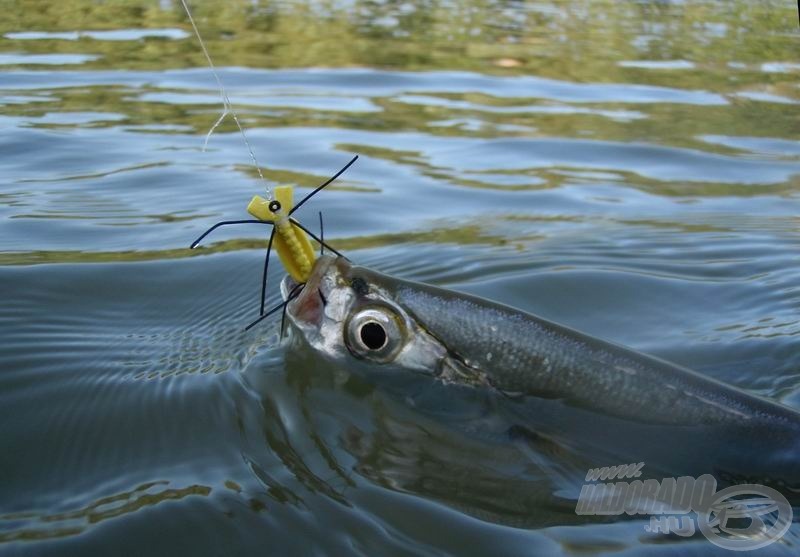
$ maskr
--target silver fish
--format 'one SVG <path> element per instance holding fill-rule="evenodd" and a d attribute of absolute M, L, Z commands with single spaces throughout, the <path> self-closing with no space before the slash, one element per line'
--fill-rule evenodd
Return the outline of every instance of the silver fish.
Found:
<path fill-rule="evenodd" d="M 516 309 L 473 296 L 385 275 L 331 256 L 320 257 L 301 293 L 286 306 L 294 339 L 311 347 L 310 355 L 319 355 L 336 365 L 383 386 L 387 393 L 398 394 L 421 411 L 472 437 L 510 441 L 520 446 L 540 467 L 574 485 L 575 470 L 645 460 L 651 473 L 664 472 L 663 477 L 712 472 L 727 483 L 762 482 L 782 490 L 787 485 L 800 502 L 800 413 L 778 403 L 748 393 L 668 362 L 592 337 Z M 285 298 L 295 285 L 289 278 L 281 285 Z"/>
<path fill-rule="evenodd" d="M 424 374 L 445 383 L 486 387 L 512 398 L 558 399 L 566 404 L 602 415 L 643 423 L 668 425 L 735 424 L 745 427 L 766 425 L 800 432 L 800 412 L 740 390 L 681 367 L 587 335 L 521 311 L 477 297 L 391 277 L 363 267 L 353 266 L 341 257 L 323 256 L 318 260 L 302 293 L 288 304 L 287 313 L 292 326 L 318 354 L 345 367 L 373 375 Z M 285 296 L 293 286 L 290 279 L 281 284 Z"/>
<path fill-rule="evenodd" d="M 560 490 L 572 491 L 587 469 L 626 462 L 644 462 L 654 478 L 712 473 L 722 484 L 757 483 L 777 488 L 796 505 L 800 503 L 800 413 L 768 399 L 758 397 L 673 364 L 589 336 L 516 309 L 473 296 L 385 275 L 331 256 L 320 257 L 299 296 L 288 303 L 287 314 L 297 342 L 312 347 L 294 352 L 308 358 L 323 357 L 338 367 L 366 378 L 390 395 L 398 395 L 421 412 L 450 428 L 483 442 L 511 443 Z M 296 285 L 288 279 L 281 285 L 285 298 Z"/>

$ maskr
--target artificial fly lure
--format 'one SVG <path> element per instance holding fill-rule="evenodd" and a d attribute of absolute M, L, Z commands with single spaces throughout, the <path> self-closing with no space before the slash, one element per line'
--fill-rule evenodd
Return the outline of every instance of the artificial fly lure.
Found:
<path fill-rule="evenodd" d="M 190 249 L 196 248 L 203 239 L 217 228 L 224 226 L 246 224 L 266 224 L 272 227 L 268 243 L 263 269 L 259 318 L 244 328 L 249 329 L 267 317 L 282 309 L 284 313 L 289 302 L 299 295 L 310 274 L 316 258 L 308 236 L 319 242 L 321 251 L 326 248 L 340 256 L 345 257 L 325 242 L 322 227 L 322 216 L 320 212 L 320 237 L 318 237 L 291 216 L 305 203 L 320 191 L 334 181 L 359 158 L 356 154 L 342 169 L 302 199 L 297 205 L 293 205 L 293 186 L 277 186 L 273 197 L 267 188 L 267 198 L 255 195 L 246 210 L 257 219 L 222 221 L 212 226 L 191 244 Z M 230 113 L 239 130 L 260 178 L 265 179 L 236 112 L 233 107 L 185 0 L 180 0 L 218 86 L 223 105 L 223 112 L 206 135 L 203 150 L 205 150 L 211 135 Z M 264 310 L 269 261 L 273 245 L 278 253 L 280 259 L 290 276 L 297 283 L 288 294 L 286 300 L 266 312 Z M 281 333 L 282 335 L 284 318 L 281 319 Z"/>
<path fill-rule="evenodd" d="M 293 206 L 293 186 L 280 186 L 275 189 L 275 199 L 268 200 L 256 195 L 249 204 L 246 210 L 257 219 L 222 221 L 215 224 L 207 230 L 190 245 L 190 249 L 196 248 L 203 239 L 218 228 L 231 225 L 252 224 L 271 225 L 272 229 L 270 234 L 263 268 L 260 309 L 259 318 L 244 329 L 249 329 L 270 315 L 283 308 L 300 293 L 311 272 L 316 257 L 308 238 L 309 235 L 320 244 L 321 251 L 326 248 L 337 255 L 344 257 L 340 252 L 325 242 L 321 214 L 320 219 L 321 236 L 316 236 L 291 215 L 315 195 L 334 181 L 359 159 L 357 154 L 351 160 L 334 175 L 303 198 L 298 204 Z M 270 254 L 274 245 L 280 259 L 289 274 L 297 283 L 284 301 L 266 312 L 264 310 Z"/>

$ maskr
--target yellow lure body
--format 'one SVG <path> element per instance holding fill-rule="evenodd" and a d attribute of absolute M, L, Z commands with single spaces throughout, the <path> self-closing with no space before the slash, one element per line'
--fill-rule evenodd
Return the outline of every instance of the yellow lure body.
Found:
<path fill-rule="evenodd" d="M 274 223 L 275 231 L 273 244 L 278 253 L 280 260 L 291 277 L 299 283 L 307 282 L 316 258 L 314 250 L 306 233 L 292 222 L 288 215 L 293 206 L 293 186 L 276 186 L 274 190 L 274 200 L 280 202 L 280 208 L 274 212 L 270 209 L 270 201 L 257 195 L 249 203 L 247 210 L 254 217 L 262 221 Z"/>

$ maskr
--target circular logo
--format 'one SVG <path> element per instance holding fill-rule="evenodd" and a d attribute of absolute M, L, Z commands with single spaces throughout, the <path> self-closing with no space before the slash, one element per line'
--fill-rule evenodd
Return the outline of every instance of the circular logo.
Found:
<path fill-rule="evenodd" d="M 792 508 L 787 499 L 778 491 L 769 487 L 753 484 L 742 484 L 728 487 L 716 493 L 706 509 L 698 510 L 698 527 L 709 541 L 722 548 L 735 551 L 748 551 L 766 546 L 778 540 L 786 533 L 792 522 Z"/>

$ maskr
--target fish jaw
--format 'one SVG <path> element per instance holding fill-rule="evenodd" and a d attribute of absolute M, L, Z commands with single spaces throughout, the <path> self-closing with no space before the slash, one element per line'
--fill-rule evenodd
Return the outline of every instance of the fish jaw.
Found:
<path fill-rule="evenodd" d="M 288 301 L 287 313 L 292 319 L 305 326 L 317 327 L 321 324 L 324 305 L 323 302 L 324 298 L 320 289 L 322 281 L 334 261 L 332 257 L 323 257 L 316 262 L 307 281 L 298 295 L 292 294 L 301 285 L 288 274 L 281 284 L 281 292 L 284 300 Z M 289 300 L 290 295 L 294 297 Z"/>
<path fill-rule="evenodd" d="M 343 326 L 354 298 L 350 289 L 346 287 L 346 272 L 350 265 L 343 257 L 321 256 L 316 262 L 309 277 L 300 294 L 288 301 L 286 314 L 291 325 L 308 343 L 314 349 L 329 356 L 339 357 L 344 351 L 341 341 Z M 283 296 L 286 300 L 297 283 L 287 275 L 281 286 Z"/>

